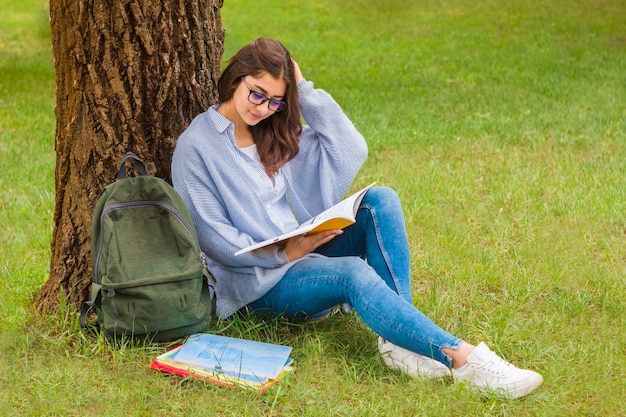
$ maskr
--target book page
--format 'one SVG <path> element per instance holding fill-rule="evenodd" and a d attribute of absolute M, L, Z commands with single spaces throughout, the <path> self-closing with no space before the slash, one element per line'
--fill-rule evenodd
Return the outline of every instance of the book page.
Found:
<path fill-rule="evenodd" d="M 357 210 L 367 190 L 376 184 L 374 183 L 358 191 L 334 206 L 324 211 L 298 226 L 295 230 L 261 242 L 250 246 L 240 250 L 235 253 L 236 256 L 267 246 L 281 242 L 292 237 L 310 233 L 319 233 L 325 231 L 342 229 L 354 223 Z"/>
<path fill-rule="evenodd" d="M 319 233 L 325 231 L 342 229 L 355 222 L 355 217 L 361 202 L 367 190 L 372 187 L 375 183 L 373 183 L 368 186 L 321 213 L 299 226 L 298 229 L 304 228 L 308 228 L 308 234 Z"/>

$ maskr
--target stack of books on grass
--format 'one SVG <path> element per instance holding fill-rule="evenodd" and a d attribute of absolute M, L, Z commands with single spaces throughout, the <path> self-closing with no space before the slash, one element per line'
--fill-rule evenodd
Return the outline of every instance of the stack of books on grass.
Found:
<path fill-rule="evenodd" d="M 150 364 L 150 368 L 172 374 L 197 378 L 224 386 L 251 389 L 262 393 L 293 370 L 293 360 L 289 357 L 291 353 L 291 347 L 209 334 L 194 334 L 184 343 L 159 356 Z"/>

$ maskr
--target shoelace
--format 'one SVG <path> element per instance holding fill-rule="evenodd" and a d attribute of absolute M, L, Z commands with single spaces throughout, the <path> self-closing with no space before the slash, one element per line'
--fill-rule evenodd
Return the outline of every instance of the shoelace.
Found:
<path fill-rule="evenodd" d="M 483 370 L 499 376 L 506 376 L 515 370 L 511 364 L 495 355 L 493 355 L 490 359 L 480 366 Z"/>

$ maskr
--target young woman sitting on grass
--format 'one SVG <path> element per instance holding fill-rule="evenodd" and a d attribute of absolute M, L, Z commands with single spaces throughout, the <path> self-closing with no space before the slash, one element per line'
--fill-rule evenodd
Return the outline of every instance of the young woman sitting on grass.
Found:
<path fill-rule="evenodd" d="M 379 337 L 379 349 L 386 366 L 425 378 L 453 377 L 484 393 L 495 391 L 514 398 L 529 394 L 542 383 L 542 377 L 534 371 L 520 369 L 500 358 L 483 343 L 474 346 L 442 330 L 412 304 L 408 244 L 402 208 L 397 194 L 388 187 L 373 187 L 367 192 L 358 211 L 356 223 L 344 229 L 291 238 L 285 242 L 235 256 L 238 250 L 293 229 L 303 221 L 339 202 L 349 188 L 367 156 L 367 143 L 330 95 L 304 79 L 299 67 L 281 43 L 262 37 L 245 46 L 233 56 L 218 82 L 220 102 L 195 118 L 179 139 L 174 154 L 172 167 L 173 183 L 189 208 L 211 271 L 216 279 L 217 311 L 219 317 L 226 318 L 243 308 L 264 315 L 283 315 L 299 320 L 322 316 L 336 306 L 347 302 Z"/>

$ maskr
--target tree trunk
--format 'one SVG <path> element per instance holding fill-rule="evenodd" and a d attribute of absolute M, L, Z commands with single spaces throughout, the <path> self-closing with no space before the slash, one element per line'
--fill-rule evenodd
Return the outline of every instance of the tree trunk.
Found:
<path fill-rule="evenodd" d="M 206 109 L 217 100 L 217 84 L 224 37 L 219 13 L 224 0 L 50 0 L 50 16 L 54 62 L 56 73 L 56 150 L 54 231 L 51 246 L 50 276 L 37 296 L 34 308 L 39 311 L 56 311 L 62 294 L 77 307 L 90 296 L 91 268 L 90 246 L 92 211 L 104 187 L 115 180 L 119 162 L 126 151 L 133 151 L 143 159 L 150 173 L 171 182 L 170 163 L 176 140 L 194 116 Z"/>

